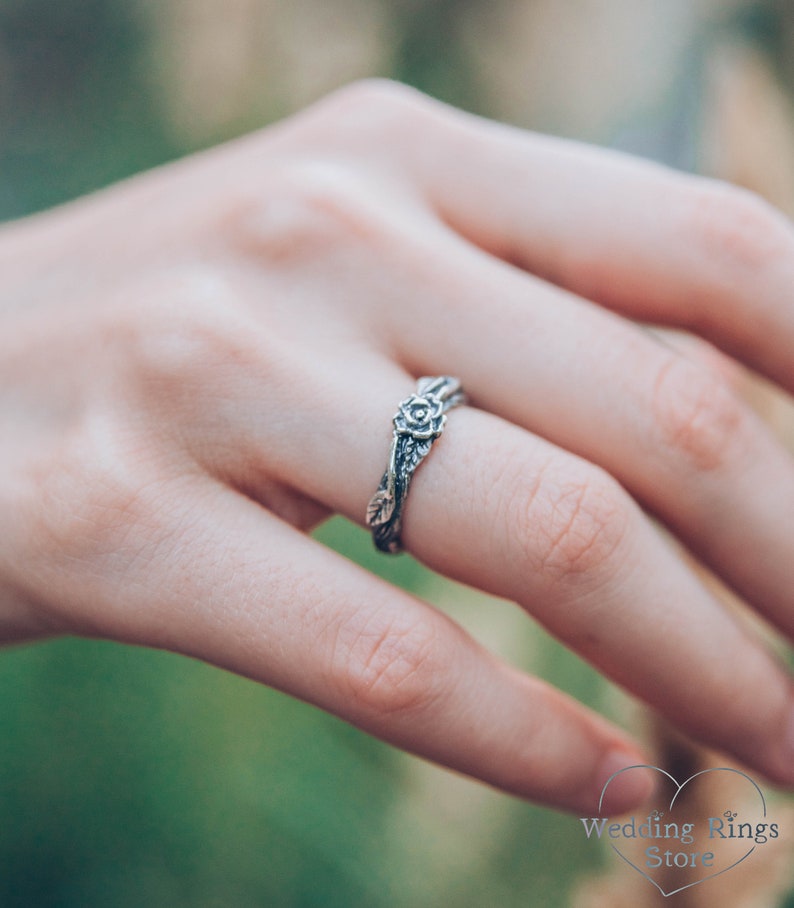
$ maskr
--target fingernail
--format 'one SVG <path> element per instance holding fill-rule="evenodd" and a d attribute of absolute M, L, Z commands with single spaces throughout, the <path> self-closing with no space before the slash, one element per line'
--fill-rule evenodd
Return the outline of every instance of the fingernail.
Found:
<path fill-rule="evenodd" d="M 790 784 L 794 784 L 794 706 L 792 706 L 789 711 L 785 732 L 784 744 L 785 748 L 785 755 L 784 759 L 787 772 L 786 773 L 790 781 Z"/>
<path fill-rule="evenodd" d="M 778 784 L 794 788 L 794 705 L 789 705 L 788 712 L 782 715 L 777 726 L 779 730 L 778 744 L 764 751 L 757 749 L 753 755 L 757 759 L 748 761 L 759 766 L 769 779 Z"/>
<path fill-rule="evenodd" d="M 647 766 L 647 762 L 638 752 L 622 749 L 614 749 L 609 751 L 599 766 L 596 776 L 596 807 L 600 804 L 599 812 L 602 816 L 620 814 L 641 805 L 650 798 L 654 791 L 655 785 L 652 773 L 643 767 Z"/>

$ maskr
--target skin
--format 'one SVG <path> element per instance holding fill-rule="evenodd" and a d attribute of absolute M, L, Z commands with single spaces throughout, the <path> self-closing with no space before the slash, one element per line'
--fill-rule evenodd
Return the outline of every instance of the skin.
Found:
<path fill-rule="evenodd" d="M 419 559 L 450 577 L 515 601 L 578 653 L 687 732 L 780 784 L 794 784 L 794 700 L 790 678 L 757 638 L 714 598 L 651 519 L 651 515 L 787 638 L 794 636 L 794 600 L 790 580 L 794 472 L 790 456 L 735 396 L 722 374 L 661 343 L 636 322 L 685 327 L 788 390 L 794 390 L 794 233 L 784 218 L 747 193 L 626 157 L 481 121 L 391 83 L 355 84 L 278 126 L 0 231 L 0 634 L 7 642 L 76 633 L 170 649 L 212 662 L 317 704 L 385 740 L 510 792 L 565 809 L 592 812 L 611 773 L 647 759 L 626 734 L 555 689 L 504 664 L 436 609 L 366 573 L 304 534 L 333 511 L 361 523 L 387 460 L 393 412 L 421 374 L 460 376 L 472 403 L 451 413 L 444 434 L 415 475 L 404 518 L 403 542 Z M 650 781 L 624 772 L 608 788 L 604 810 L 627 810 L 648 796 Z"/>

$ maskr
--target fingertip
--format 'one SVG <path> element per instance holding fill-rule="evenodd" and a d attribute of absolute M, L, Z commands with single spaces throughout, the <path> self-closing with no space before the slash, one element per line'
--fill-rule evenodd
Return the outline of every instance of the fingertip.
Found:
<path fill-rule="evenodd" d="M 759 760 L 761 770 L 773 783 L 790 788 L 794 788 L 794 703 L 790 703 L 785 712 L 782 721 L 778 726 L 777 735 L 779 739 L 777 746 L 758 754 L 763 760 L 762 764 Z"/>
<path fill-rule="evenodd" d="M 595 775 L 593 791 L 595 806 L 601 815 L 618 815 L 643 805 L 652 797 L 656 788 L 656 781 L 651 766 L 639 751 L 622 747 L 610 749 L 599 765 Z"/>

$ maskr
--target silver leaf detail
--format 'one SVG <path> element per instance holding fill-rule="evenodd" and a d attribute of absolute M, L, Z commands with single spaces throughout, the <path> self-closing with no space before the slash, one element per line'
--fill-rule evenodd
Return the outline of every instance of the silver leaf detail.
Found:
<path fill-rule="evenodd" d="M 383 525 L 388 522 L 394 512 L 395 504 L 394 496 L 386 489 L 379 489 L 370 501 L 367 508 L 367 523 L 372 527 Z"/>

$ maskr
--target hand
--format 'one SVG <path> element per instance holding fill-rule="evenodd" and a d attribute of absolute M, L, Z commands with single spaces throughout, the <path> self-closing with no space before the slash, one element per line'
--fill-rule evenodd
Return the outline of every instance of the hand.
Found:
<path fill-rule="evenodd" d="M 361 522 L 387 461 L 393 411 L 422 374 L 460 376 L 473 405 L 452 411 L 444 434 L 417 472 L 405 510 L 403 542 L 438 572 L 517 602 L 567 644 L 683 729 L 782 783 L 794 783 L 794 699 L 787 673 L 712 595 L 657 530 L 644 508 L 785 635 L 794 633 L 791 574 L 794 469 L 788 455 L 715 373 L 664 345 L 630 320 L 689 328 L 788 389 L 794 389 L 794 233 L 782 218 L 746 193 L 627 158 L 477 120 L 392 84 L 356 85 L 271 129 L 0 232 L 0 628 L 7 641 L 73 632 L 171 649 L 213 662 L 319 705 L 390 742 L 520 795 L 570 809 L 593 811 L 609 774 L 644 757 L 623 733 L 554 689 L 503 664 L 439 611 L 366 573 L 302 534 L 333 511 Z M 624 773 L 609 789 L 610 811 L 631 807 L 648 793 L 645 781 Z"/>

